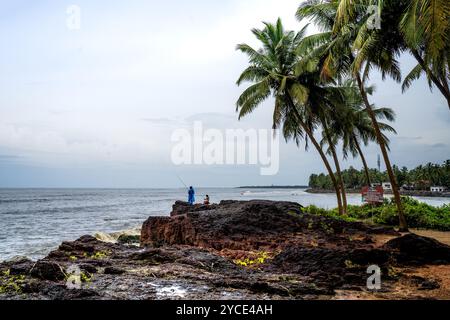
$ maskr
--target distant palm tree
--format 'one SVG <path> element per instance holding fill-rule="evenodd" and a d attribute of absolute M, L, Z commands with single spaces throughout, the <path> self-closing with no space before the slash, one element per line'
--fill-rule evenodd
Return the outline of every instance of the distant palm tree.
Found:
<path fill-rule="evenodd" d="M 353 157 L 360 156 L 366 176 L 366 182 L 369 187 L 371 185 L 371 181 L 369 168 L 363 152 L 362 153 L 361 145 L 367 146 L 371 142 L 376 142 L 377 140 L 371 121 L 364 109 L 361 109 L 348 115 L 343 121 L 345 127 L 342 131 L 343 149 L 344 158 L 347 159 L 349 152 Z M 377 120 L 382 131 L 388 131 L 392 133 L 396 133 L 395 129 L 387 124 L 380 122 L 380 119 L 386 118 L 389 121 L 393 121 L 394 115 L 391 109 L 383 108 L 373 110 L 377 117 Z M 385 140 L 385 144 L 388 149 L 389 146 L 389 138 L 383 133 L 383 139 Z"/>
<path fill-rule="evenodd" d="M 376 142 L 377 138 L 370 119 L 366 111 L 363 106 L 363 102 L 359 93 L 359 89 L 353 85 L 353 81 L 349 80 L 345 84 L 347 88 L 346 97 L 346 102 L 344 108 L 339 108 L 332 115 L 332 124 L 331 129 L 335 136 L 332 138 L 336 141 L 341 140 L 344 159 L 348 158 L 349 153 L 354 157 L 360 156 L 366 176 L 366 181 L 367 185 L 371 186 L 371 181 L 369 169 L 367 162 L 361 148 L 361 144 L 366 146 L 371 142 Z M 393 110 L 389 108 L 374 108 L 373 111 L 375 114 L 381 130 L 392 133 L 396 133 L 395 129 L 389 125 L 379 121 L 385 119 L 391 122 L 395 120 L 395 114 Z M 383 133 L 383 138 L 387 147 L 389 148 L 389 138 Z M 372 87 L 367 87 L 365 91 L 372 95 L 374 88 Z"/>
<path fill-rule="evenodd" d="M 242 73 L 237 82 L 238 86 L 246 81 L 254 83 L 243 91 L 237 102 L 237 110 L 241 118 L 251 113 L 264 101 L 272 96 L 275 101 L 273 116 L 273 129 L 282 126 L 283 135 L 287 139 L 293 139 L 298 145 L 302 139 L 306 139 L 306 148 L 309 141 L 313 144 L 320 156 L 327 170 L 335 189 L 339 212 L 343 212 L 339 186 L 333 171 L 327 158 L 319 143 L 314 136 L 314 131 L 318 124 L 317 119 L 310 111 L 323 102 L 328 89 L 317 84 L 318 75 L 306 72 L 297 72 L 295 68 L 300 58 L 297 53 L 299 45 L 304 36 L 306 27 L 297 33 L 290 31 L 285 31 L 280 18 L 276 24 L 264 23 L 265 28 L 261 30 L 253 28 L 252 32 L 263 46 L 257 50 L 246 44 L 237 45 L 237 49 L 248 55 L 250 64 Z"/>
<path fill-rule="evenodd" d="M 342 109 L 345 110 L 349 108 L 350 97 L 347 95 L 350 89 L 347 84 L 342 85 L 322 82 L 320 78 L 320 70 L 312 72 L 301 72 L 298 64 L 297 71 L 300 81 L 305 82 L 305 74 L 312 77 L 312 83 L 317 83 L 316 85 L 312 84 L 308 85 L 310 89 L 309 99 L 304 105 L 309 117 L 313 117 L 320 125 L 322 129 L 322 138 L 321 147 L 328 144 L 327 153 L 332 156 L 336 170 L 336 175 L 342 197 L 343 209 L 344 215 L 347 211 L 347 200 L 345 186 L 337 153 L 336 147 L 338 144 L 338 139 L 334 139 L 337 135 L 336 129 L 331 125 L 336 122 Z M 358 89 L 353 86 L 353 90 Z"/>
<path fill-rule="evenodd" d="M 366 112 L 371 120 L 374 131 L 384 159 L 397 207 L 401 231 L 408 231 L 407 225 L 395 176 L 390 161 L 386 145 L 372 105 L 369 101 L 365 83 L 372 68 L 377 68 L 384 78 L 388 75 L 397 81 L 401 80 L 399 68 L 395 56 L 398 50 L 394 39 L 388 39 L 385 34 L 380 35 L 369 30 L 368 23 L 369 18 L 367 8 L 357 5 L 361 1 L 337 0 L 322 1 L 316 0 L 311 0 L 301 4 L 296 14 L 298 18 L 311 18 L 317 23 L 324 23 L 319 26 L 326 32 L 319 35 L 313 36 L 305 42 L 314 49 L 310 49 L 312 59 L 320 60 L 322 64 L 322 77 L 342 79 L 344 77 L 351 76 L 356 80 Z"/>
<path fill-rule="evenodd" d="M 330 91 L 334 91 L 333 95 L 329 94 L 328 99 L 329 103 L 314 112 L 317 117 L 320 121 L 322 128 L 322 137 L 321 146 L 323 147 L 327 146 L 326 152 L 333 157 L 335 165 L 337 178 L 341 190 L 344 214 L 347 212 L 347 201 L 346 190 L 336 148 L 342 135 L 342 126 L 343 120 L 342 115 L 351 112 L 352 104 L 352 96 L 357 89 L 350 81 L 341 85 L 329 88 Z"/>
<path fill-rule="evenodd" d="M 371 121 L 362 105 L 363 103 L 358 88 L 354 85 L 352 81 L 346 81 L 342 88 L 346 89 L 344 104 L 335 103 L 335 110 L 330 110 L 329 118 L 328 130 L 322 133 L 323 138 L 321 142 L 322 146 L 328 145 L 327 152 L 336 154 L 335 146 L 342 140 L 342 152 L 346 160 L 350 152 L 354 158 L 358 156 L 361 158 L 366 176 L 367 184 L 371 185 L 369 169 L 364 155 L 361 149 L 362 144 L 366 146 L 371 142 L 376 142 L 376 136 Z M 386 108 L 378 108 L 373 110 L 376 115 L 379 125 L 382 131 L 388 131 L 392 133 L 396 133 L 395 129 L 387 124 L 378 121 L 384 119 L 391 121 L 395 121 L 395 114 L 392 109 Z M 383 133 L 383 138 L 387 147 L 389 144 L 389 138 Z M 372 93 L 374 89 L 370 87 L 365 90 Z M 339 168 L 337 174 L 341 179 Z"/>

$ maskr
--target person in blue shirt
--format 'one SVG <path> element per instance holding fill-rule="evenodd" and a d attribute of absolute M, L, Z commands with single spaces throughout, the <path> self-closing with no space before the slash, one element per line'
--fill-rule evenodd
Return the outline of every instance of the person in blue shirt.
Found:
<path fill-rule="evenodd" d="M 195 202 L 195 192 L 192 186 L 190 186 L 188 192 L 188 201 L 190 205 L 193 205 Z"/>

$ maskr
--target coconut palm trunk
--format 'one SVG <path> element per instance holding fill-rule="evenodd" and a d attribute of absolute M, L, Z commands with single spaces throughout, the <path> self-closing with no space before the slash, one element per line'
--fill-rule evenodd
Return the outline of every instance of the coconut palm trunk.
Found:
<path fill-rule="evenodd" d="M 339 162 L 334 146 L 331 150 L 332 154 L 334 160 L 338 178 L 338 183 L 340 186 L 341 191 L 342 195 L 343 209 L 343 214 L 347 214 L 347 204 L 346 189 L 343 180 Z"/>
<path fill-rule="evenodd" d="M 325 121 L 322 121 L 322 125 L 324 129 L 327 141 L 334 161 L 337 174 L 338 178 L 338 184 L 339 184 L 342 195 L 343 209 L 343 214 L 347 214 L 347 204 L 346 191 L 342 176 L 341 170 L 339 162 L 334 144 L 330 136 L 327 125 L 326 125 Z"/>
<path fill-rule="evenodd" d="M 356 138 L 355 140 L 355 145 L 359 155 L 363 164 L 364 169 L 368 186 L 371 186 L 371 181 L 369 169 L 364 155 Z"/>
<path fill-rule="evenodd" d="M 340 215 L 344 214 L 344 210 L 343 208 L 340 189 L 334 173 L 328 160 L 325 154 L 320 145 L 315 138 L 312 132 L 308 127 L 303 121 L 299 121 L 301 122 L 300 124 L 303 129 L 307 134 L 310 140 L 313 144 L 319 153 L 325 165 L 329 175 L 331 179 L 335 190 L 338 206 L 339 213 Z"/>
<path fill-rule="evenodd" d="M 399 228 L 400 232 L 408 232 L 408 229 L 406 219 L 404 215 L 399 191 L 395 176 L 393 172 L 392 168 L 385 143 L 383 138 L 375 115 L 373 111 L 368 99 L 363 82 L 359 73 L 357 73 L 356 78 L 360 91 L 362 97 L 367 110 L 368 114 L 372 121 L 377 139 L 377 141 L 380 147 L 386 167 L 390 181 L 393 191 L 395 200 L 397 207 L 399 219 Z"/>
<path fill-rule="evenodd" d="M 334 187 L 337 200 L 339 214 L 344 214 L 342 203 L 341 195 L 338 183 L 336 179 L 335 175 L 329 162 L 323 150 L 318 142 L 315 138 L 313 133 L 307 124 L 304 122 L 295 105 L 292 98 L 288 92 L 286 95 L 288 99 L 289 104 L 295 112 L 298 122 L 300 126 L 305 132 L 312 143 L 318 152 L 327 170 Z"/>

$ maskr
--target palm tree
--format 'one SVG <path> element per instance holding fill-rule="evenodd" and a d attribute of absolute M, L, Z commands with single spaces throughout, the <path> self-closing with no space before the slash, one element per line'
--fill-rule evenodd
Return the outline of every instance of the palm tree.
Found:
<path fill-rule="evenodd" d="M 250 64 L 242 73 L 237 82 L 238 86 L 247 81 L 254 83 L 243 91 L 237 102 L 237 111 L 239 111 L 239 119 L 251 113 L 264 101 L 273 95 L 275 102 L 273 116 L 273 128 L 283 127 L 282 132 L 286 139 L 292 139 L 298 143 L 305 137 L 307 148 L 309 140 L 314 145 L 324 163 L 335 189 L 339 210 L 342 214 L 342 203 L 338 184 L 328 159 L 314 136 L 314 131 L 317 125 L 317 120 L 310 114 L 310 108 L 314 106 L 320 101 L 318 91 L 326 91 L 326 88 L 322 88 L 316 84 L 316 78 L 303 72 L 300 77 L 295 74 L 295 66 L 300 58 L 297 54 L 298 47 L 304 35 L 306 27 L 297 33 L 284 30 L 281 20 L 279 18 L 276 24 L 264 23 L 265 28 L 261 30 L 253 29 L 253 33 L 262 44 L 262 49 L 256 50 L 246 44 L 237 45 L 237 49 L 248 55 Z"/>
<path fill-rule="evenodd" d="M 370 119 L 367 113 L 363 108 L 363 102 L 359 93 L 358 88 L 354 86 L 353 81 L 349 80 L 346 83 L 347 88 L 346 99 L 346 107 L 338 110 L 334 114 L 332 129 L 336 137 L 333 138 L 336 140 L 342 140 L 343 144 L 342 149 L 344 160 L 348 158 L 349 153 L 354 157 L 360 156 L 366 176 L 366 181 L 367 185 L 371 186 L 371 181 L 369 169 L 367 162 L 361 148 L 361 145 L 367 146 L 371 142 L 376 142 L 376 136 Z M 389 108 L 378 108 L 373 110 L 382 131 L 388 131 L 391 133 L 396 133 L 395 129 L 387 124 L 379 121 L 385 119 L 391 122 L 395 120 L 395 114 L 393 110 Z M 383 133 L 383 138 L 387 147 L 389 148 L 389 138 Z M 367 87 L 366 90 L 370 95 L 374 92 L 374 87 Z"/>
<path fill-rule="evenodd" d="M 322 119 L 322 129 L 323 127 L 321 146 L 323 147 L 327 144 L 327 153 L 332 156 L 335 165 L 338 182 L 341 192 L 342 199 L 343 205 L 343 213 L 346 214 L 347 212 L 347 201 L 346 190 L 339 161 L 337 154 L 336 147 L 338 143 L 338 139 L 335 138 L 337 137 L 330 129 L 330 123 L 326 119 Z"/>
<path fill-rule="evenodd" d="M 346 110 L 348 106 L 349 97 L 347 95 L 349 89 L 347 85 L 338 85 L 326 84 L 326 90 L 322 87 L 317 87 L 311 91 L 308 102 L 305 105 L 308 111 L 309 115 L 313 117 L 318 121 L 322 128 L 322 136 L 321 147 L 328 144 L 327 153 L 332 156 L 336 170 L 337 182 L 339 186 L 342 198 L 343 208 L 343 214 L 347 214 L 347 200 L 345 186 L 337 153 L 336 147 L 338 144 L 338 139 L 333 139 L 337 136 L 335 130 L 337 129 L 332 127 L 332 125 L 337 119 L 341 109 Z M 307 72 L 308 75 L 313 77 L 315 83 L 321 83 L 319 72 L 309 73 Z M 299 70 L 297 65 L 297 74 L 303 74 Z"/>
<path fill-rule="evenodd" d="M 394 175 L 381 129 L 373 110 L 373 106 L 369 101 L 365 84 L 372 68 L 376 68 L 381 72 L 383 79 L 388 75 L 399 82 L 401 78 L 398 63 L 395 58 L 396 46 L 395 39 L 387 39 L 385 34 L 378 34 L 369 30 L 368 23 L 369 17 L 366 8 L 354 5 L 354 1 L 342 0 L 332 0 L 326 1 L 310 0 L 300 6 L 297 14 L 297 18 L 312 17 L 314 21 L 325 21 L 321 27 L 325 30 L 324 34 L 309 39 L 308 44 L 317 46 L 316 50 L 311 50 L 314 54 L 318 54 L 322 63 L 322 76 L 327 78 L 340 77 L 351 75 L 356 80 L 366 112 L 371 120 L 377 140 L 381 150 L 393 190 L 398 212 L 401 231 L 408 231 L 407 225 L 396 180 Z M 332 29 L 328 28 L 332 25 Z"/>
<path fill-rule="evenodd" d="M 371 185 L 370 171 L 366 160 L 361 148 L 361 145 L 367 146 L 372 141 L 376 141 L 376 136 L 370 119 L 364 109 L 361 109 L 348 115 L 341 121 L 344 125 L 344 130 L 342 130 L 343 149 L 344 159 L 348 158 L 349 153 L 354 157 L 359 156 L 362 162 L 365 173 L 367 186 Z M 395 129 L 387 124 L 380 122 L 383 117 L 389 121 L 393 121 L 395 117 L 392 110 L 387 108 L 379 108 L 373 110 L 376 115 L 381 131 L 388 131 L 392 133 L 396 133 Z M 383 138 L 387 147 L 389 148 L 389 138 L 383 133 Z"/>
<path fill-rule="evenodd" d="M 403 85 L 403 89 L 408 88 L 413 80 L 419 78 L 421 73 L 425 72 L 429 80 L 430 86 L 433 82 L 447 100 L 448 105 L 450 109 L 450 93 L 448 81 L 449 77 L 450 51 L 450 2 L 445 0 L 410 0 L 408 5 L 402 16 L 400 24 L 400 29 L 411 52 L 418 62 L 418 64 L 405 79 Z M 387 4 L 391 6 L 394 4 Z"/>
<path fill-rule="evenodd" d="M 362 161 L 366 177 L 367 184 L 371 185 L 369 169 L 365 158 L 361 148 L 361 144 L 367 146 L 370 141 L 376 141 L 376 136 L 370 119 L 367 113 L 362 107 L 362 100 L 357 87 L 354 86 L 353 81 L 346 81 L 342 87 L 346 90 L 344 104 L 336 103 L 334 109 L 330 111 L 328 129 L 323 131 L 321 145 L 328 145 L 327 152 L 336 156 L 336 152 L 335 147 L 338 143 L 338 141 L 342 141 L 342 151 L 346 160 L 350 152 L 355 157 L 359 155 Z M 387 124 L 380 122 L 383 119 L 390 121 L 395 121 L 395 114 L 392 109 L 386 108 L 378 108 L 373 110 L 376 115 L 379 125 L 382 131 L 388 131 L 392 133 L 396 133 L 395 129 Z M 383 138 L 387 147 L 389 147 L 389 138 L 383 133 Z M 337 164 L 337 177 L 342 180 L 339 166 Z M 374 88 L 370 87 L 365 89 L 372 94 Z M 345 193 L 343 195 L 344 209 L 345 207 Z M 345 191 L 345 186 L 340 186 Z"/>
<path fill-rule="evenodd" d="M 341 191 L 344 213 L 347 213 L 347 203 L 346 190 L 336 148 L 341 137 L 341 131 L 342 115 L 351 111 L 351 107 L 353 90 L 357 89 L 351 82 L 347 82 L 342 85 L 330 88 L 330 91 L 335 94 L 330 94 L 326 97 L 329 101 L 329 103 L 325 104 L 326 108 L 322 108 L 314 112 L 320 121 L 322 128 L 322 137 L 321 146 L 323 147 L 327 146 L 326 152 L 331 155 L 335 164 L 336 174 Z"/>
<path fill-rule="evenodd" d="M 384 32 L 380 32 L 379 29 L 371 29 L 367 26 L 369 17 L 364 7 L 353 6 L 353 14 L 348 12 L 344 7 L 348 8 L 348 1 L 341 0 L 338 7 L 334 29 L 334 34 L 339 37 L 340 33 L 348 34 L 349 24 L 356 32 L 356 36 L 349 43 L 349 47 L 357 52 L 352 63 L 351 71 L 357 81 L 363 101 L 374 128 L 378 143 L 380 147 L 394 195 L 397 206 L 401 231 L 407 231 L 407 224 L 404 214 L 396 178 L 388 155 L 388 151 L 378 122 L 371 103 L 369 102 L 368 95 L 365 89 L 365 84 L 372 68 L 376 68 L 381 72 L 383 79 L 388 75 L 399 82 L 401 79 L 398 63 L 395 58 L 399 49 L 397 41 L 393 38 L 396 34 L 391 34 Z M 341 21 L 348 21 L 352 18 L 354 22 L 343 25 Z"/>
<path fill-rule="evenodd" d="M 444 96 L 450 109 L 450 93 L 448 81 L 449 77 L 450 47 L 450 2 L 445 0 L 402 0 L 390 1 L 368 0 L 337 0 L 331 2 L 338 2 L 336 21 L 334 25 L 334 31 L 338 30 L 346 24 L 364 16 L 363 21 L 367 21 L 368 17 L 367 12 L 370 5 L 375 5 L 379 7 L 378 11 L 383 26 L 378 29 L 367 28 L 366 23 L 360 27 L 361 35 L 369 33 L 371 38 L 384 45 L 388 50 L 398 55 L 406 51 L 411 53 L 418 63 L 404 79 L 402 87 L 403 91 L 410 87 L 413 81 L 419 78 L 423 72 L 427 77 L 431 89 L 433 83 Z M 360 45 L 356 45 L 355 49 L 365 49 Z M 366 47 L 370 49 L 371 45 L 369 41 Z M 366 38 L 362 35 L 361 39 Z"/>

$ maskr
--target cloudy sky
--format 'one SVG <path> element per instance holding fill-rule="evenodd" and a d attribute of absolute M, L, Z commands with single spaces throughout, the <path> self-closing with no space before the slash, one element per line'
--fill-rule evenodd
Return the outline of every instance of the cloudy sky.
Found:
<path fill-rule="evenodd" d="M 256 44 L 249 29 L 261 26 L 261 21 L 273 21 L 280 16 L 288 29 L 298 29 L 300 25 L 293 16 L 300 0 L 234 0 L 212 1 L 203 0 L 131 1 L 45 1 L 5 0 L 0 2 L 0 125 L 0 187 L 180 187 L 177 174 L 191 184 L 199 186 L 235 186 L 245 184 L 306 184 L 310 173 L 325 171 L 313 149 L 307 153 L 291 143 L 281 145 L 279 174 L 272 176 L 260 176 L 259 166 L 175 166 L 171 160 L 171 134 L 178 128 L 191 128 L 194 121 L 202 121 L 205 126 L 222 130 L 229 128 L 271 128 L 271 100 L 249 117 L 238 123 L 235 111 L 235 102 L 241 90 L 234 83 L 247 62 L 245 56 L 235 51 L 236 43 Z M 390 81 L 383 82 L 375 73 L 371 78 L 378 90 L 372 99 L 379 106 L 390 106 L 396 111 L 398 136 L 392 138 L 392 162 L 410 167 L 427 162 L 440 162 L 449 158 L 450 112 L 438 91 L 430 92 L 423 78 L 403 96 L 399 85 Z M 80 30 L 68 28 L 67 8 L 75 3 L 81 10 Z M 377 148 L 373 146 L 367 149 L 369 165 L 376 166 Z M 414 65 L 414 60 L 405 55 L 401 60 L 404 73 Z M 358 160 L 350 160 L 345 165 L 361 166 Z"/>

